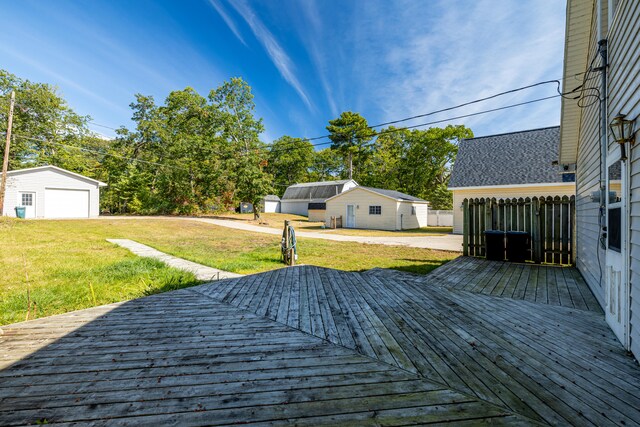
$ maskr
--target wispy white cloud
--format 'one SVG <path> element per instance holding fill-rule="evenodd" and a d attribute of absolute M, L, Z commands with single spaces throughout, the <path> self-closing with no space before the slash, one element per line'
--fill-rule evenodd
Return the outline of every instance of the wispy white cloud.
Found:
<path fill-rule="evenodd" d="M 9 49 L 7 46 L 0 45 L 0 51 L 17 59 L 44 74 L 51 77 L 55 83 L 64 87 L 72 89 L 110 108 L 115 111 L 124 112 L 128 112 L 128 110 L 124 107 L 115 103 L 91 90 L 60 74 L 53 71 L 48 65 L 14 50 Z"/>
<path fill-rule="evenodd" d="M 561 5 L 555 12 L 546 5 L 503 0 L 497 8 L 494 1 L 466 1 L 454 7 L 450 2 L 430 2 L 429 7 L 415 1 L 368 2 L 352 14 L 352 29 L 336 36 L 349 41 L 346 48 L 353 65 L 349 77 L 352 106 L 381 121 L 391 120 L 440 109 L 538 81 L 561 76 L 564 17 Z M 481 133 L 509 131 L 515 126 L 524 124 L 524 128 L 556 124 L 560 121 L 556 102 L 548 101 L 529 107 L 465 119 L 464 123 Z M 434 120 L 483 110 L 553 94 L 555 87 L 551 86 L 532 90 L 436 116 Z M 409 124 L 429 121 L 424 119 Z"/>
<path fill-rule="evenodd" d="M 293 21 L 298 23 L 298 33 L 312 61 L 320 82 L 329 107 L 330 108 L 332 117 L 336 117 L 339 113 L 334 96 L 333 89 L 329 82 L 327 75 L 328 71 L 328 63 L 327 56 L 322 50 L 322 42 L 325 38 L 323 29 L 323 25 L 316 2 L 310 1 L 303 1 L 298 3 L 302 13 L 299 20 Z"/>
<path fill-rule="evenodd" d="M 221 17 L 229 28 L 238 39 L 243 45 L 248 46 L 241 34 L 232 18 L 228 14 L 222 5 L 216 0 L 208 0 L 211 5 Z"/>
<path fill-rule="evenodd" d="M 309 110 L 313 111 L 315 109 L 294 71 L 295 67 L 293 62 L 279 43 L 274 36 L 245 1 L 241 0 L 232 3 L 233 7 L 242 17 L 249 26 L 256 37 L 264 47 L 269 57 L 280 73 L 283 78 L 289 83 L 298 94 Z"/>

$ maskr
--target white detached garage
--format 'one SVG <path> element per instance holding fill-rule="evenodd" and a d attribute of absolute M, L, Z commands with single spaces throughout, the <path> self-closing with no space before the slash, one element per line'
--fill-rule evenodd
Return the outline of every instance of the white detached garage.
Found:
<path fill-rule="evenodd" d="M 7 181 L 3 212 L 5 216 L 16 216 L 16 207 L 25 207 L 25 218 L 48 218 L 52 219 L 69 218 L 84 218 L 95 217 L 99 215 L 99 187 L 106 187 L 105 183 L 87 177 L 55 166 L 38 167 L 11 171 L 7 173 Z"/>

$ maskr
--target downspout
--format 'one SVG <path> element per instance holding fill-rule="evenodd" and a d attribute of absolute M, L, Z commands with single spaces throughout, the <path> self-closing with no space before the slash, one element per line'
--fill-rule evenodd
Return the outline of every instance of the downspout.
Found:
<path fill-rule="evenodd" d="M 607 86 L 607 39 L 601 39 L 598 43 L 599 49 L 599 53 L 601 57 L 601 66 L 597 68 L 601 73 L 600 104 L 600 130 L 601 167 L 600 186 L 602 194 L 601 201 L 601 206 L 603 209 L 606 205 L 606 198 L 607 194 L 606 189 L 607 167 L 608 139 L 607 99 L 608 97 Z"/>
<path fill-rule="evenodd" d="M 600 151 L 601 160 L 600 183 L 600 190 L 601 194 L 600 203 L 600 220 L 602 237 L 606 239 L 606 208 L 608 193 L 606 188 L 608 168 L 607 167 L 608 139 L 608 125 L 607 102 L 608 94 L 607 89 L 607 69 L 608 65 L 607 48 L 607 40 L 604 35 L 603 29 L 602 0 L 598 0 L 596 5 L 597 9 L 598 43 L 598 52 L 601 58 L 601 64 L 597 70 L 601 72 L 600 105 Z"/>

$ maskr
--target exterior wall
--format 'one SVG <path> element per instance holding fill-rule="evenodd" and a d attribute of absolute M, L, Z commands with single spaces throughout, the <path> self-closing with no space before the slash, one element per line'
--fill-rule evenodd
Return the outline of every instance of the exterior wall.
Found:
<path fill-rule="evenodd" d="M 308 221 L 311 222 L 324 222 L 325 220 L 325 210 L 308 210 Z"/>
<path fill-rule="evenodd" d="M 463 230 L 463 216 L 462 203 L 465 198 L 506 198 L 521 197 L 523 198 L 530 197 L 575 195 L 575 183 L 567 183 L 566 185 L 518 187 L 510 188 L 495 188 L 487 187 L 480 189 L 457 190 L 452 187 L 453 195 L 453 234 L 462 234 Z"/>
<path fill-rule="evenodd" d="M 268 213 L 279 213 L 280 211 L 280 201 L 263 201 L 263 212 Z"/>
<path fill-rule="evenodd" d="M 280 209 L 281 213 L 296 214 L 296 215 L 307 216 L 308 214 L 308 207 L 309 201 L 307 200 L 302 201 L 298 200 L 281 200 Z"/>
<path fill-rule="evenodd" d="M 427 226 L 448 227 L 453 227 L 454 210 L 429 210 L 428 215 Z"/>
<path fill-rule="evenodd" d="M 622 112 L 632 119 L 640 116 L 640 37 L 637 30 L 640 19 L 640 2 L 632 0 L 620 0 L 618 9 L 613 17 L 609 34 L 609 94 L 608 117 L 610 122 L 615 115 Z M 636 143 L 631 147 L 628 164 L 630 171 L 630 194 L 628 195 L 630 203 L 630 284 L 631 288 L 630 315 L 630 328 L 631 350 L 637 358 L 640 358 L 640 148 L 638 143 L 640 136 L 636 132 Z M 636 119 L 636 130 L 640 125 L 640 120 Z"/>
<path fill-rule="evenodd" d="M 35 212 L 36 218 L 44 218 L 46 209 L 45 202 L 45 189 L 49 188 L 54 189 L 64 189 L 89 190 L 89 217 L 97 217 L 99 214 L 99 189 L 97 184 L 89 181 L 85 181 L 59 171 L 48 169 L 36 170 L 38 171 L 12 174 L 8 176 L 3 213 L 6 216 L 15 217 L 15 208 L 18 204 L 18 192 L 24 191 L 35 192 Z"/>
<path fill-rule="evenodd" d="M 398 202 L 398 211 L 396 228 L 397 230 L 421 228 L 427 226 L 428 218 L 428 205 L 424 203 Z M 415 215 L 412 214 L 412 210 L 415 206 Z"/>
<path fill-rule="evenodd" d="M 330 226 L 330 216 L 342 216 L 342 221 L 343 227 L 346 227 L 346 206 L 352 204 L 356 206 L 355 213 L 355 228 L 368 229 L 395 230 L 399 228 L 399 220 L 397 221 L 398 206 L 398 201 L 361 189 L 357 189 L 345 194 L 326 201 L 325 223 Z M 377 205 L 381 206 L 382 215 L 369 215 L 369 205 Z"/>
<path fill-rule="evenodd" d="M 599 183 L 603 173 L 604 159 L 600 159 L 600 111 L 597 103 L 582 109 L 579 131 L 576 184 L 577 266 L 601 305 L 605 307 L 605 278 L 601 276 L 606 269 L 606 252 L 600 249 L 599 240 L 601 233 L 599 203 L 590 201 L 590 194 L 599 190 Z M 628 118 L 635 119 L 640 115 L 640 37 L 637 31 L 640 14 L 640 3 L 636 0 L 618 0 L 615 14 L 611 17 L 606 16 L 609 1 L 602 1 L 604 36 L 608 41 L 608 85 L 606 118 L 608 123 L 619 113 L 625 113 Z M 629 201 L 629 270 L 630 292 L 630 348 L 636 358 L 640 357 L 640 149 L 637 143 L 629 149 L 628 165 L 630 194 L 625 195 Z M 587 60 L 587 65 L 593 61 L 593 68 L 602 66 L 598 54 L 597 3 L 594 2 Z M 595 74 L 591 86 L 600 87 L 599 74 Z M 617 144 L 609 138 L 609 151 L 618 150 Z"/>
<path fill-rule="evenodd" d="M 589 106 L 583 109 L 580 123 L 576 175 L 576 265 L 600 304 L 604 308 L 604 297 L 605 283 L 601 272 L 605 272 L 605 252 L 601 250 L 599 241 L 600 225 L 599 202 L 591 202 L 591 194 L 599 191 L 601 175 L 599 127 L 599 104 L 591 102 Z M 591 37 L 589 43 L 587 63 L 591 62 L 598 54 L 597 25 L 596 9 L 594 6 L 592 20 Z M 593 81 L 592 86 L 599 87 L 599 74 Z M 593 67 L 600 67 L 600 60 L 596 57 Z"/>

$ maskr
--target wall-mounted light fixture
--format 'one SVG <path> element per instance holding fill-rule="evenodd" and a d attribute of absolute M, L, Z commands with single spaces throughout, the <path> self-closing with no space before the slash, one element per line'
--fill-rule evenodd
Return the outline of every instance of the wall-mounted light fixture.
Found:
<path fill-rule="evenodd" d="M 627 142 L 634 143 L 634 128 L 635 120 L 627 120 L 625 114 L 619 113 L 612 121 L 609 126 L 615 141 L 620 145 L 621 151 L 621 160 L 626 160 L 627 158 L 625 146 Z"/>

